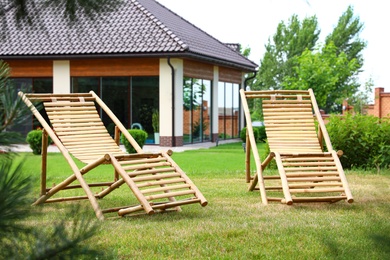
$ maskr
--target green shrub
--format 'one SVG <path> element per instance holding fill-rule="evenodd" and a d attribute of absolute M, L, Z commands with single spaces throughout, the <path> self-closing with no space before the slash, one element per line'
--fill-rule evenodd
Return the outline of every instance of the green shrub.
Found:
<path fill-rule="evenodd" d="M 266 136 L 265 127 L 263 126 L 259 127 L 253 127 L 254 135 L 256 142 L 265 142 L 266 138 L 267 138 Z M 241 130 L 240 134 L 240 138 L 245 144 L 246 140 L 246 127 L 245 127 Z"/>
<path fill-rule="evenodd" d="M 128 131 L 130 134 L 135 140 L 141 148 L 143 147 L 145 143 L 148 136 L 147 132 L 143 130 L 137 129 L 129 129 Z M 121 136 L 121 141 L 125 148 L 128 153 L 136 153 L 136 151 L 123 134 Z"/>
<path fill-rule="evenodd" d="M 264 150 L 260 155 L 261 162 L 263 162 L 267 157 L 270 153 L 270 149 L 269 144 L 267 140 L 265 140 L 265 143 Z M 277 165 L 275 159 L 274 159 L 267 165 L 267 169 L 277 169 Z"/>
<path fill-rule="evenodd" d="M 267 137 L 265 129 L 265 126 L 261 126 L 259 127 L 255 127 L 257 128 L 259 133 L 258 140 L 261 142 L 266 142 Z"/>
<path fill-rule="evenodd" d="M 345 153 L 340 159 L 344 168 L 351 168 L 355 167 L 359 168 L 386 167 L 390 165 L 390 121 L 385 119 L 380 119 L 373 116 L 357 114 L 356 115 L 348 114 L 342 117 L 334 115 L 329 118 L 329 122 L 326 125 L 334 150 L 341 150 Z"/>
<path fill-rule="evenodd" d="M 42 146 L 42 130 L 40 129 L 36 129 L 38 130 L 33 130 L 28 133 L 26 139 L 26 141 L 29 145 L 32 150 L 33 154 L 37 155 L 41 154 Z M 49 144 L 53 142 L 49 136 L 48 142 Z"/>
<path fill-rule="evenodd" d="M 219 133 L 218 136 L 218 138 L 222 140 L 226 139 L 230 139 L 232 137 L 228 134 L 224 133 Z"/>

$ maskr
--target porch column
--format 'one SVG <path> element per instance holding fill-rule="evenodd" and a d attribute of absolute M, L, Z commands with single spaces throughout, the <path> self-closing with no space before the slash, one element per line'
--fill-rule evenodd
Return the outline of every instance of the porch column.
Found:
<path fill-rule="evenodd" d="M 218 138 L 219 132 L 219 116 L 218 95 L 219 75 L 219 68 L 218 66 L 214 66 L 214 72 L 212 84 L 212 103 L 211 101 L 212 107 L 212 117 L 211 115 L 212 121 L 212 142 L 216 142 Z"/>
<path fill-rule="evenodd" d="M 240 135 L 240 132 L 245 125 L 245 120 L 244 111 L 242 107 L 241 97 L 239 93 L 238 92 L 239 104 L 240 104 L 239 111 L 239 132 L 238 132 Z M 244 88 L 246 91 L 245 80 L 245 73 L 242 73 L 241 88 Z"/>
<path fill-rule="evenodd" d="M 160 146 L 164 146 L 168 147 L 173 146 L 183 146 L 183 59 L 170 59 L 170 62 L 174 69 L 174 92 L 172 92 L 172 69 L 168 62 L 168 59 L 160 59 L 159 83 L 160 87 L 159 95 L 160 125 Z M 172 117 L 172 98 L 174 94 L 174 117 Z M 173 129 L 173 123 L 174 125 L 174 132 Z"/>
<path fill-rule="evenodd" d="M 56 60 L 54 61 L 53 62 L 53 93 L 59 94 L 70 93 L 70 64 L 69 60 Z"/>

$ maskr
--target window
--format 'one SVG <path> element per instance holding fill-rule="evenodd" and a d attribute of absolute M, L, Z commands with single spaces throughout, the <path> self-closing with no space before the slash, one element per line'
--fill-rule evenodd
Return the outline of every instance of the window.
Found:
<path fill-rule="evenodd" d="M 219 82 L 218 89 L 218 101 L 219 135 L 219 139 L 230 139 L 239 137 L 239 85 L 233 83 Z"/>
<path fill-rule="evenodd" d="M 183 93 L 183 140 L 184 144 L 194 143 L 208 141 L 211 139 L 211 119 L 210 121 L 211 113 L 211 81 L 207 80 L 190 78 L 184 78 Z"/>
<path fill-rule="evenodd" d="M 152 113 L 159 108 L 159 77 L 72 77 L 72 92 L 75 93 L 77 92 L 86 93 L 92 90 L 100 97 L 127 129 L 138 128 L 145 130 L 148 134 L 147 143 L 159 143 L 155 141 L 154 131 L 152 125 Z M 102 119 L 110 134 L 114 135 L 114 124 L 106 114 L 102 112 Z"/>
<path fill-rule="evenodd" d="M 148 137 L 145 143 L 152 143 L 159 144 L 159 132 L 155 131 L 152 124 L 152 117 L 154 112 L 158 112 L 159 108 L 159 77 L 132 77 L 131 107 L 132 113 L 131 123 L 133 128 L 138 128 L 140 127 L 148 133 Z"/>
<path fill-rule="evenodd" d="M 12 84 L 16 87 L 18 91 L 20 90 L 25 92 L 44 93 L 53 93 L 53 78 L 11 78 Z M 33 116 L 28 116 L 25 122 L 19 125 L 12 128 L 12 130 L 20 133 L 23 135 L 27 135 L 28 132 L 41 126 L 37 119 Z M 48 118 L 45 112 L 41 106 L 41 113 L 44 118 L 48 121 Z"/>

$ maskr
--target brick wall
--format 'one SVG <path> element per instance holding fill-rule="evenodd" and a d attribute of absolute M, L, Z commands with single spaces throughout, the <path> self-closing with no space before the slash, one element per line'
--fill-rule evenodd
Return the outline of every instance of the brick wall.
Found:
<path fill-rule="evenodd" d="M 193 110 L 184 110 L 183 113 L 183 121 L 184 123 L 183 128 L 183 132 L 186 136 L 191 134 L 193 129 L 192 130 L 190 126 L 191 118 L 191 113 L 194 122 L 192 123 L 197 123 L 200 119 L 200 113 L 204 114 L 203 115 L 203 122 L 206 126 L 206 128 L 204 132 L 205 135 L 210 135 L 210 121 L 209 112 L 208 101 L 203 101 L 203 106 L 199 108 L 201 109 Z"/>
<path fill-rule="evenodd" d="M 226 134 L 230 136 L 239 136 L 238 125 L 238 111 L 236 111 L 235 110 L 234 115 L 229 115 L 223 116 L 225 115 L 219 115 L 219 120 L 218 125 L 219 129 L 219 133 L 224 133 L 225 130 L 226 132 Z M 226 125 L 225 127 L 225 123 L 226 121 Z M 226 126 L 226 130 L 225 128 Z"/>
<path fill-rule="evenodd" d="M 364 113 L 366 114 L 375 116 L 381 118 L 386 117 L 390 117 L 390 93 L 388 93 L 384 92 L 384 88 L 375 88 L 374 97 L 374 104 L 366 105 Z M 343 105 L 343 114 L 347 112 L 352 112 L 353 114 L 353 106 L 349 105 L 348 104 L 347 100 L 344 100 Z"/>
<path fill-rule="evenodd" d="M 367 114 L 376 116 L 380 118 L 386 117 L 390 117 L 390 93 L 386 92 L 384 92 L 384 88 L 375 88 L 375 95 L 374 104 L 369 105 L 367 108 Z"/>

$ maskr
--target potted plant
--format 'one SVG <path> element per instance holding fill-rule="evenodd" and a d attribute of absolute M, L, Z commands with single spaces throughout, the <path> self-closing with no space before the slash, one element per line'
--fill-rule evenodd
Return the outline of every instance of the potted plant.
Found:
<path fill-rule="evenodd" d="M 152 125 L 154 132 L 155 144 L 159 144 L 160 143 L 159 136 L 159 111 L 156 109 L 153 110 L 152 119 Z"/>

